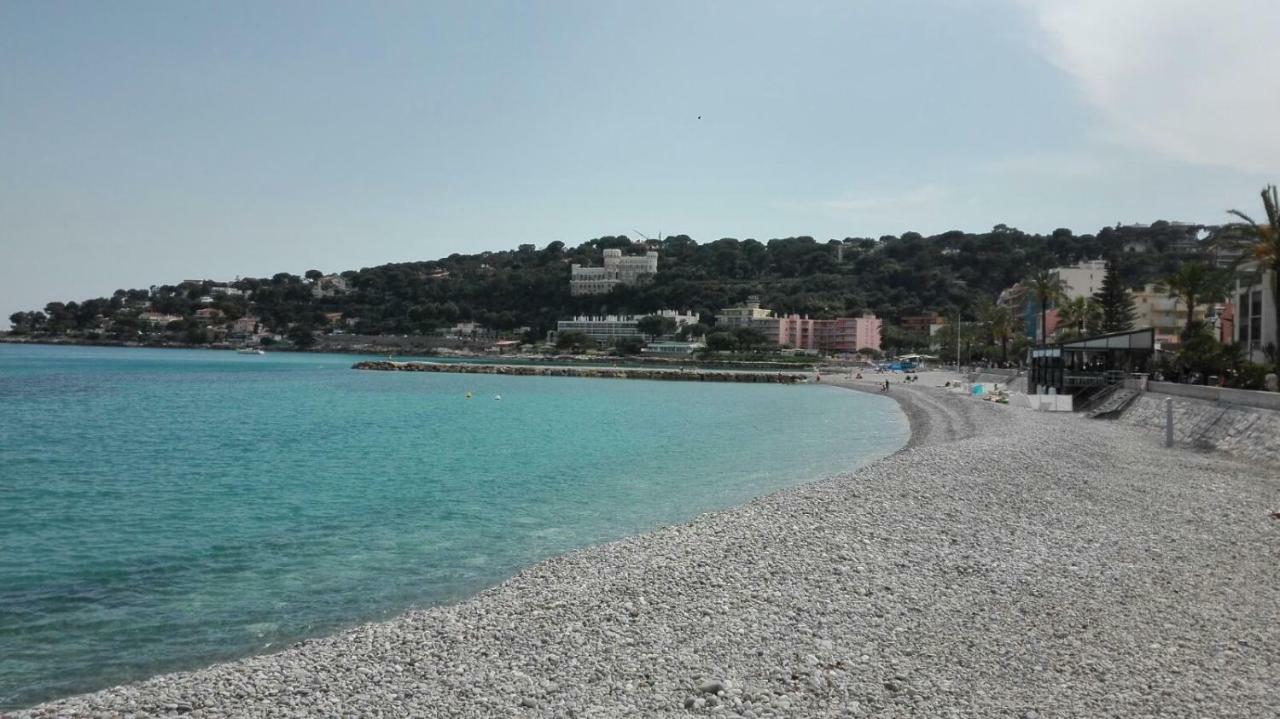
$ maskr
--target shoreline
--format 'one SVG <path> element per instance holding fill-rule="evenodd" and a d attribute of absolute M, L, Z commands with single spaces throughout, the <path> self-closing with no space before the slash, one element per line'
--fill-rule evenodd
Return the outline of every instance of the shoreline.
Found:
<path fill-rule="evenodd" d="M 808 373 L 729 370 L 710 370 L 698 368 L 625 368 L 619 367 L 561 366 L 542 364 L 517 364 L 452 362 L 446 363 L 413 361 L 403 362 L 385 360 L 356 362 L 351 368 L 360 371 L 477 374 L 512 376 L 565 377 L 610 379 L 629 379 L 665 381 L 794 384 L 807 382 Z"/>
<path fill-rule="evenodd" d="M 463 352 L 455 350 L 433 354 L 428 349 L 407 352 L 400 348 L 295 348 L 272 345 L 256 347 L 268 353 L 297 354 L 325 354 L 353 356 L 423 358 L 461 360 L 482 360 L 488 363 L 508 362 L 531 363 L 544 363 L 569 366 L 582 365 L 608 365 L 622 363 L 661 367 L 694 366 L 706 369 L 733 369 L 769 371 L 811 372 L 820 362 L 820 358 L 802 362 L 790 362 L 742 359 L 708 360 L 689 357 L 679 358 L 639 355 L 620 356 L 601 355 L 492 354 L 481 352 Z M 68 347 L 86 347 L 136 349 L 235 351 L 241 346 L 172 343 L 158 344 L 133 344 L 120 341 L 54 341 L 46 339 L 31 340 L 0 336 L 0 345 Z"/>
<path fill-rule="evenodd" d="M 225 716 L 419 714 L 428 716 L 843 715 L 1071 716 L 1109 714 L 1259 716 L 1272 708 L 1270 672 L 1280 661 L 1280 632 L 1271 621 L 1280 609 L 1280 571 L 1274 566 L 1275 529 L 1261 510 L 1280 494 L 1280 480 L 1227 458 L 1160 449 L 1157 439 L 1110 424 L 996 406 L 926 387 L 894 385 L 890 391 L 912 425 L 909 445 L 852 473 L 838 474 L 671 526 L 545 560 L 459 604 L 423 609 L 267 654 L 42 704 L 13 716 L 91 716 L 98 712 L 156 715 Z M 869 382 L 823 380 L 825 384 L 874 393 Z"/>

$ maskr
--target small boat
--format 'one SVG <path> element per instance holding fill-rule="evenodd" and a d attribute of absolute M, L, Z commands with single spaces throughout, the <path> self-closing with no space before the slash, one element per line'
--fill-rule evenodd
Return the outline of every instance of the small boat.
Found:
<path fill-rule="evenodd" d="M 265 355 L 265 351 L 261 349 L 245 347 L 243 348 L 237 349 L 237 354 L 246 355 Z"/>

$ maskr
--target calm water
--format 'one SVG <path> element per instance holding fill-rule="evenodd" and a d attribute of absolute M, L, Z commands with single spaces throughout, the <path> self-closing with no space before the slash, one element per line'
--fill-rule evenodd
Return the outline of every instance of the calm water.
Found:
<path fill-rule="evenodd" d="M 281 647 L 294 640 L 421 606 L 461 599 L 547 556 L 671 523 L 878 458 L 907 441 L 906 420 L 890 399 L 828 388 L 362 372 L 351 371 L 348 356 L 275 354 L 252 358 L 228 352 L 0 345 L 0 709 Z"/>

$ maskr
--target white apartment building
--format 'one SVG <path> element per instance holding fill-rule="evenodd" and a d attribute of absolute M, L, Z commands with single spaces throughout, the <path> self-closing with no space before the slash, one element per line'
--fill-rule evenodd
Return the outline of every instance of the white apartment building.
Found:
<path fill-rule="evenodd" d="M 658 254 L 647 250 L 641 256 L 623 256 L 621 249 L 605 249 L 603 253 L 603 267 L 588 267 L 575 263 L 571 265 L 570 291 L 572 295 L 605 294 L 618 285 L 630 285 L 641 284 L 648 281 L 657 273 L 658 263 Z"/>
<path fill-rule="evenodd" d="M 1273 271 L 1262 272 L 1262 276 L 1254 283 L 1238 280 L 1233 298 L 1234 308 L 1234 340 L 1243 347 L 1251 361 L 1262 363 L 1266 361 L 1265 349 L 1269 344 L 1280 348 L 1280 339 L 1276 333 L 1276 315 Z"/>
<path fill-rule="evenodd" d="M 1083 262 L 1071 267 L 1056 268 L 1050 272 L 1061 279 L 1067 287 L 1066 299 L 1071 300 L 1079 298 L 1090 298 L 1101 289 L 1102 284 L 1106 271 L 1106 260 L 1093 260 Z"/>
<path fill-rule="evenodd" d="M 691 355 L 706 347 L 704 342 L 660 341 L 651 343 L 642 349 L 642 354 L 664 356 L 674 356 L 679 357 Z"/>
<path fill-rule="evenodd" d="M 572 332 L 581 332 L 595 341 L 608 344 L 622 338 L 645 336 L 638 330 L 638 321 L 649 315 L 606 315 L 604 316 L 577 316 L 570 320 L 561 320 L 557 322 L 557 333 Z M 678 327 L 697 323 L 699 318 L 698 314 L 685 314 L 670 310 L 664 310 L 652 314 L 673 319 Z"/>

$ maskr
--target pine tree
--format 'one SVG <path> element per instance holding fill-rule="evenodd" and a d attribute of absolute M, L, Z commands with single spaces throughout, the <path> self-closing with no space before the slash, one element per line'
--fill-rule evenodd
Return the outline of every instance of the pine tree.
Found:
<path fill-rule="evenodd" d="M 1110 258 L 1107 263 L 1106 272 L 1100 290 L 1093 296 L 1102 309 L 1101 329 L 1105 333 L 1120 332 L 1132 329 L 1134 317 L 1133 299 L 1123 284 L 1115 258 Z"/>

